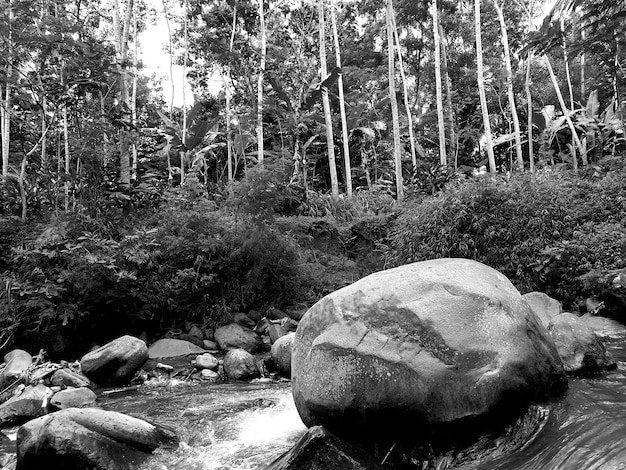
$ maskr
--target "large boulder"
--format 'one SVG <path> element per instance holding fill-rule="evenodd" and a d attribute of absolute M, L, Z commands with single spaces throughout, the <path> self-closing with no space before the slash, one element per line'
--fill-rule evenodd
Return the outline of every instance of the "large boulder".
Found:
<path fill-rule="evenodd" d="M 314 305 L 304 316 L 296 332 L 292 354 L 292 391 L 299 414 L 307 426 L 322 425 L 343 439 L 355 441 L 413 441 L 438 430 L 479 429 L 467 423 L 485 424 L 503 420 L 523 411 L 529 402 L 562 391 L 568 384 L 558 353 L 546 330 L 508 279 L 496 270 L 477 262 L 464 259 L 438 259 L 407 265 L 373 274 L 327 296 Z"/>
<path fill-rule="evenodd" d="M 90 352 L 83 356 L 80 362 L 82 372 L 91 380 L 97 384 L 104 386 L 124 384 L 132 378 L 137 370 L 144 364 L 148 357 L 148 349 L 144 341 L 132 336 L 126 335 Z"/>
<path fill-rule="evenodd" d="M 37 470 L 43 468 L 62 468 L 68 470 L 90 469 L 95 470 L 125 470 L 133 468 L 160 445 L 177 445 L 177 437 L 172 431 L 121 413 L 92 408 L 68 408 L 31 421 L 20 427 L 17 436 L 17 470 Z"/>
<path fill-rule="evenodd" d="M 283 376 L 289 378 L 291 377 L 291 369 L 292 349 L 295 336 L 295 333 L 292 332 L 278 338 L 274 344 L 272 345 L 271 352 L 272 361 L 278 372 Z"/>
<path fill-rule="evenodd" d="M 263 343 L 259 335 L 253 331 L 239 324 L 231 323 L 217 329 L 215 332 L 215 339 L 222 350 L 243 349 L 250 353 L 253 353 L 261 347 Z"/>
<path fill-rule="evenodd" d="M 260 373 L 254 356 L 242 349 L 231 349 L 226 355 L 224 359 L 224 371 L 229 380 L 237 381 L 250 380 L 259 377 Z"/>
<path fill-rule="evenodd" d="M 331 434 L 321 426 L 316 426 L 307 430 L 294 447 L 271 463 L 265 470 L 374 470 L 381 468 L 371 455 Z"/>
<path fill-rule="evenodd" d="M 0 405 L 0 427 L 5 427 L 20 424 L 33 418 L 41 416 L 47 413 L 49 400 L 53 393 L 49 388 L 42 384 L 37 384 L 39 385 L 26 387 L 20 395 L 13 397 Z"/>
<path fill-rule="evenodd" d="M 545 327 L 547 327 L 555 317 L 562 313 L 562 306 L 559 301 L 550 297 L 545 293 L 533 291 L 525 294 L 522 297 L 528 304 L 533 312 L 542 322 Z"/>
<path fill-rule="evenodd" d="M 554 318 L 548 329 L 557 348 L 565 369 L 569 373 L 588 373 L 599 372 L 615 365 L 609 358 L 605 347 L 593 330 L 585 321 L 585 319 L 571 313 L 564 313 Z"/>

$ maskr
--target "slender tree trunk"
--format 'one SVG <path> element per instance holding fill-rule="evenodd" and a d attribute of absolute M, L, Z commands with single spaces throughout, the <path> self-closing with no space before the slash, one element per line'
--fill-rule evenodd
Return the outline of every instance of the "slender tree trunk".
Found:
<path fill-rule="evenodd" d="M 329 166 L 331 182 L 331 194 L 333 198 L 337 198 L 339 194 L 334 145 L 333 126 L 327 87 L 322 87 L 322 97 L 325 120 Z M 325 16 L 325 0 L 318 0 L 319 31 L 320 63 L 320 74 L 322 83 L 327 78 L 328 74 L 327 69 L 326 48 L 325 41 L 326 37 Z"/>
<path fill-rule="evenodd" d="M 451 155 L 454 159 L 454 167 L 457 167 L 458 148 L 457 144 L 456 125 L 454 114 L 454 110 L 452 102 L 452 97 L 451 82 L 448 68 L 447 51 L 446 38 L 443 33 L 443 29 L 441 25 L 441 21 L 439 21 L 438 28 L 440 37 L 441 53 L 443 72 L 443 76 L 446 92 L 446 111 L 449 130 L 448 134 L 450 139 L 449 146 Z"/>
<path fill-rule="evenodd" d="M 133 2 L 133 18 L 134 46 L 133 71 L 131 105 L 131 111 L 132 127 L 136 132 L 137 120 L 137 96 L 138 74 L 138 39 L 139 37 L 138 32 L 137 5 L 138 1 Z M 135 142 L 132 142 L 132 149 L 131 180 L 137 180 L 138 158 L 137 146 Z"/>
<path fill-rule="evenodd" d="M 65 212 L 69 212 L 70 188 L 70 184 L 69 180 L 70 176 L 70 159 L 69 136 L 68 121 L 67 104 L 63 104 L 63 131 L 64 141 L 65 163 L 64 167 L 66 180 L 65 185 L 65 193 L 64 206 Z"/>
<path fill-rule="evenodd" d="M 580 84 L 581 100 L 587 99 L 586 98 L 585 75 L 586 59 L 584 51 L 580 54 Z M 585 41 L 585 34 L 584 30 L 581 30 L 581 40 L 583 44 Z"/>
<path fill-rule="evenodd" d="M 41 142 L 41 156 L 40 161 L 41 169 L 47 168 L 47 130 L 46 115 L 47 99 L 45 95 L 43 95 L 42 100 L 41 125 L 41 133 L 42 137 Z"/>
<path fill-rule="evenodd" d="M 395 85 L 395 61 L 393 27 L 393 20 L 394 12 L 392 0 L 387 0 L 387 34 L 388 56 L 388 68 L 389 94 L 391 102 L 393 133 L 394 153 L 396 180 L 397 200 L 400 201 L 403 199 L 403 191 L 402 156 L 400 136 L 399 115 L 398 108 Z"/>
<path fill-rule="evenodd" d="M 2 146 L 2 174 L 3 178 L 7 178 L 9 167 L 10 143 L 10 121 L 11 99 L 11 83 L 13 67 L 12 65 L 13 57 L 12 28 L 13 10 L 13 0 L 9 0 L 8 23 L 8 47 L 6 51 L 6 81 L 2 106 L 0 106 L 1 110 L 0 119 L 1 128 L 0 130 Z"/>
<path fill-rule="evenodd" d="M 527 58 L 525 84 L 525 90 L 527 102 L 527 130 L 528 140 L 529 166 L 531 174 L 535 172 L 533 138 L 533 109 L 531 89 L 530 87 L 531 83 L 531 75 L 532 53 L 529 53 Z"/>
<path fill-rule="evenodd" d="M 235 2 L 233 9 L 233 14 L 232 27 L 229 45 L 229 53 L 227 73 L 227 81 L 225 89 L 226 105 L 225 113 L 226 115 L 226 129 L 227 151 L 227 166 L 229 190 L 231 189 L 234 181 L 233 156 L 232 147 L 233 146 L 231 132 L 231 87 L 232 83 L 231 64 L 236 27 L 237 15 L 237 6 Z"/>
<path fill-rule="evenodd" d="M 392 23 L 395 41 L 397 46 L 398 58 L 398 65 L 402 82 L 405 111 L 407 115 L 408 127 L 410 144 L 412 163 L 412 167 L 415 172 L 417 165 L 417 160 L 416 143 L 413 128 L 413 123 L 412 114 L 409 102 L 408 94 L 408 90 L 403 61 L 398 32 L 395 17 L 395 12 L 393 12 Z"/>
<path fill-rule="evenodd" d="M 441 70 L 440 47 L 440 41 L 438 25 L 438 11 L 437 0 L 433 0 L 432 7 L 431 6 L 432 13 L 434 45 L 435 76 L 437 113 L 438 119 L 440 164 L 447 165 L 447 158 L 445 136 L 445 126 L 443 108 Z"/>
<path fill-rule="evenodd" d="M 116 35 L 116 48 L 118 64 L 120 101 L 126 109 L 130 109 L 128 89 L 128 75 L 127 58 L 128 40 L 134 0 L 127 1 L 123 25 L 120 24 L 121 16 L 120 18 L 121 4 L 120 0 L 116 0 L 116 6 L 114 16 L 114 27 Z M 120 130 L 120 170 L 119 183 L 122 188 L 126 190 L 130 190 L 130 137 L 127 130 Z"/>
<path fill-rule="evenodd" d="M 266 32 L 264 8 L 264 0 L 258 0 L 258 4 L 260 24 L 260 64 L 257 88 L 257 137 L 258 159 L 258 164 L 262 167 L 263 165 L 264 153 L 264 140 L 263 117 L 263 86 L 266 63 Z"/>
<path fill-rule="evenodd" d="M 496 174 L 496 169 L 495 156 L 493 146 L 492 136 L 486 97 L 484 82 L 484 75 L 483 56 L 481 30 L 481 5 L 480 0 L 475 0 L 475 26 L 476 44 L 477 66 L 477 81 L 480 99 L 485 135 L 487 148 L 488 160 L 491 174 Z"/>
<path fill-rule="evenodd" d="M 576 130 L 570 117 L 570 113 L 565 103 L 557 80 L 548 57 L 544 55 L 544 61 L 547 67 L 558 99 L 572 136 L 573 143 L 572 147 L 574 147 L 583 154 L 583 150 L 582 145 L 577 135 Z M 578 166 L 576 155 L 574 153 L 573 158 L 573 166 L 574 170 L 577 170 Z"/>
<path fill-rule="evenodd" d="M 513 124 L 513 128 L 515 140 L 515 147 L 517 159 L 517 166 L 519 171 L 524 171 L 524 166 L 522 149 L 520 125 L 515 100 L 513 88 L 513 77 L 511 64 L 509 43 L 507 30 L 502 8 L 498 3 L 498 0 L 494 0 L 493 3 L 497 13 L 501 28 L 502 42 L 504 50 L 504 55 L 507 78 L 507 87 L 509 106 L 511 109 L 511 113 Z"/>
<path fill-rule="evenodd" d="M 342 129 L 343 154 L 344 158 L 344 169 L 346 189 L 346 193 L 349 198 L 352 196 L 351 162 L 349 148 L 349 139 L 345 105 L 343 81 L 340 47 L 336 22 L 335 1 L 331 0 L 331 20 L 333 35 L 337 68 L 339 69 L 338 82 L 340 113 Z"/>

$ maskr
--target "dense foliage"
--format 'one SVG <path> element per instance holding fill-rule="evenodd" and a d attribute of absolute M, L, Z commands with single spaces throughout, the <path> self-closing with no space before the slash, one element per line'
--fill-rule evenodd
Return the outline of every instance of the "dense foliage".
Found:
<path fill-rule="evenodd" d="M 626 176 L 622 170 L 605 172 L 590 172 L 584 179 L 571 174 L 550 171 L 511 179 L 478 178 L 449 187 L 437 197 L 407 205 L 397 219 L 390 238 L 390 263 L 395 265 L 441 257 L 462 257 L 478 260 L 502 272 L 523 292 L 535 290 L 545 292 L 563 301 L 567 307 L 576 308 L 578 301 L 594 294 L 597 287 L 590 279 L 601 277 L 610 271 L 621 269 L 626 259 L 626 201 L 623 196 L 626 185 Z"/>

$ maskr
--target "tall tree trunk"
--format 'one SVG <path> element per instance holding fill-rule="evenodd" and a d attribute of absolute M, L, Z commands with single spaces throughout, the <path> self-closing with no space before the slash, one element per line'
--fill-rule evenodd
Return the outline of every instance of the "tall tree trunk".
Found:
<path fill-rule="evenodd" d="M 11 83 L 13 67 L 12 65 L 13 57 L 12 29 L 13 9 L 13 0 L 9 0 L 8 23 L 8 47 L 6 51 L 7 64 L 6 67 L 6 81 L 2 106 L 0 106 L 0 125 L 0 129 L 2 148 L 2 177 L 7 178 L 9 166 L 10 142 L 10 121 L 11 99 Z"/>
<path fill-rule="evenodd" d="M 395 61 L 393 27 L 393 22 L 394 12 L 392 0 L 387 0 L 387 34 L 388 56 L 388 69 L 389 93 L 391 104 L 393 131 L 394 155 L 395 164 L 397 200 L 400 201 L 403 199 L 403 191 L 402 156 L 400 136 L 399 116 L 395 85 Z"/>
<path fill-rule="evenodd" d="M 586 98 L 585 75 L 586 61 L 586 57 L 584 51 L 582 51 L 580 57 L 580 86 L 581 100 L 587 99 Z M 585 41 L 585 34 L 584 30 L 581 30 L 581 40 L 583 44 Z"/>
<path fill-rule="evenodd" d="M 331 182 L 331 193 L 333 198 L 337 198 L 339 194 L 334 145 L 333 126 L 330 105 L 327 88 L 322 86 L 322 97 L 325 121 L 328 157 Z M 325 0 L 318 0 L 319 32 L 320 62 L 320 70 L 321 82 L 326 81 L 328 74 L 327 69 L 326 48 L 325 41 L 326 36 L 325 17 Z"/>
<path fill-rule="evenodd" d="M 575 147 L 583 155 L 583 147 L 577 135 L 576 130 L 570 117 L 570 112 L 567 107 L 564 100 L 556 77 L 548 57 L 544 56 L 543 58 L 550 75 L 550 77 L 565 118 L 571 133 L 572 133 L 572 139 L 573 143 L 572 147 Z M 573 169 L 577 171 L 578 164 L 575 152 L 573 155 Z"/>
<path fill-rule="evenodd" d="M 258 4 L 260 24 L 260 64 L 257 88 L 257 138 L 258 160 L 259 166 L 263 167 L 264 151 L 264 140 L 263 117 L 263 86 L 266 63 L 266 32 L 264 8 L 264 0 L 258 0 Z"/>
<path fill-rule="evenodd" d="M 133 71 L 131 105 L 131 117 L 133 130 L 136 130 L 137 122 L 137 96 L 138 74 L 138 39 L 139 37 L 138 32 L 137 5 L 138 1 L 133 2 L 133 20 L 134 46 Z M 132 149 L 131 180 L 137 180 L 138 160 L 138 155 L 136 142 L 132 142 Z"/>
<path fill-rule="evenodd" d="M 530 87 L 531 83 L 531 75 L 532 53 L 529 53 L 527 57 L 525 85 L 525 90 L 527 102 L 527 132 L 528 140 L 529 166 L 531 174 L 535 172 L 533 138 L 533 109 L 531 89 Z"/>
<path fill-rule="evenodd" d="M 41 169 L 45 169 L 47 166 L 47 130 L 46 115 L 47 99 L 45 95 L 43 95 L 42 100 L 41 123 L 41 133 L 42 137 L 41 144 L 41 158 L 40 156 L 41 164 L 40 162 Z"/>
<path fill-rule="evenodd" d="M 437 0 L 433 0 L 431 8 L 432 12 L 433 31 L 434 41 L 434 51 L 436 91 L 436 101 L 438 121 L 439 137 L 440 165 L 447 165 L 447 158 L 445 136 L 445 126 L 443 108 L 441 70 L 440 47 L 440 41 L 438 25 L 438 11 Z"/>
<path fill-rule="evenodd" d="M 449 145 L 450 149 L 450 153 L 454 160 L 454 167 L 457 168 L 458 152 L 456 129 L 456 123 L 454 115 L 454 110 L 452 102 L 452 97 L 451 82 L 448 68 L 447 51 L 446 39 L 441 25 L 441 21 L 439 21 L 438 27 L 440 39 L 443 74 L 443 79 L 445 84 L 446 94 L 446 111 L 449 130 L 448 134 L 450 140 Z M 438 18 L 440 20 L 439 15 Z"/>
<path fill-rule="evenodd" d="M 484 75 L 483 56 L 481 30 L 481 4 L 480 0 L 475 0 L 474 6 L 475 12 L 475 26 L 476 44 L 477 66 L 477 81 L 480 98 L 483 122 L 487 148 L 489 167 L 492 174 L 496 174 L 496 167 L 492 136 L 486 97 L 484 82 Z"/>
<path fill-rule="evenodd" d="M 116 36 L 116 48 L 118 64 L 120 101 L 125 110 L 130 110 L 128 87 L 128 74 L 127 57 L 128 41 L 134 0 L 127 0 L 126 8 L 124 15 L 123 26 L 120 22 L 121 18 L 120 16 L 121 6 L 120 0 L 116 0 L 116 6 L 114 16 L 114 24 Z M 120 130 L 120 170 L 119 183 L 122 188 L 126 190 L 130 190 L 130 137 L 128 131 Z"/>
<path fill-rule="evenodd" d="M 398 32 L 395 17 L 395 10 L 393 13 L 392 23 L 395 41 L 397 46 L 398 60 L 398 65 L 402 82 L 405 111 L 407 115 L 407 121 L 409 134 L 411 154 L 413 172 L 416 170 L 417 164 L 417 156 L 416 143 L 413 128 L 413 123 L 412 114 L 409 102 L 408 94 L 408 90 L 403 61 Z"/>
<path fill-rule="evenodd" d="M 507 29 L 502 9 L 497 0 L 494 0 L 493 3 L 497 13 L 500 24 L 505 63 L 507 78 L 507 87 L 509 106 L 511 108 L 511 112 L 515 141 L 515 145 L 517 160 L 517 166 L 519 171 L 524 171 L 524 167 L 519 119 L 516 106 L 513 88 L 513 78 Z"/>
<path fill-rule="evenodd" d="M 231 190 L 234 179 L 233 156 L 231 129 L 231 88 L 232 82 L 231 65 L 236 27 L 237 15 L 237 6 L 234 2 L 233 9 L 232 27 L 229 45 L 229 53 L 227 73 L 227 81 L 225 89 L 226 105 L 225 113 L 226 115 L 226 129 L 227 151 L 227 166 L 229 190 Z"/>
<path fill-rule="evenodd" d="M 340 47 L 336 22 L 335 1 L 331 0 L 331 18 L 336 60 L 336 65 L 339 70 L 338 81 L 340 112 L 342 131 L 343 152 L 344 158 L 344 171 L 347 197 L 352 197 L 352 192 L 351 163 L 349 148 L 349 140 L 347 120 L 345 106 L 343 81 Z"/>
<path fill-rule="evenodd" d="M 65 164 L 64 168 L 66 181 L 64 186 L 65 188 L 65 193 L 64 206 L 65 212 L 69 212 L 70 186 L 70 159 L 69 136 L 68 121 L 67 104 L 63 104 L 63 128 L 64 146 Z"/>
<path fill-rule="evenodd" d="M 187 120 L 187 109 L 185 84 L 188 64 L 188 20 L 187 15 L 188 5 L 187 0 L 183 1 L 183 27 L 184 31 L 183 46 L 184 50 L 183 63 L 183 74 L 182 97 L 182 115 L 183 119 L 182 126 L 182 142 L 185 146 L 185 150 L 180 152 L 180 163 L 181 187 L 185 181 L 186 164 L 189 157 L 190 149 L 186 149 L 187 133 L 187 128 L 189 124 Z"/>

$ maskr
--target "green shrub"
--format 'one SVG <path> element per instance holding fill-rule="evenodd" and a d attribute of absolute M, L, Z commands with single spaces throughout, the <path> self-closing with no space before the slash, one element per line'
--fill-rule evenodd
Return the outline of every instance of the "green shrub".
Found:
<path fill-rule="evenodd" d="M 398 217 L 392 230 L 388 260 L 393 265 L 444 257 L 462 257 L 478 260 L 502 272 L 522 291 L 541 290 L 563 301 L 567 306 L 576 305 L 577 299 L 588 294 L 579 277 L 592 270 L 605 271 L 623 266 L 626 213 L 623 194 L 626 178 L 623 173 L 611 173 L 601 178 L 583 179 L 563 173 L 543 173 L 536 176 L 517 176 L 509 181 L 494 181 L 488 178 L 475 179 L 450 187 L 437 197 L 407 206 Z"/>

